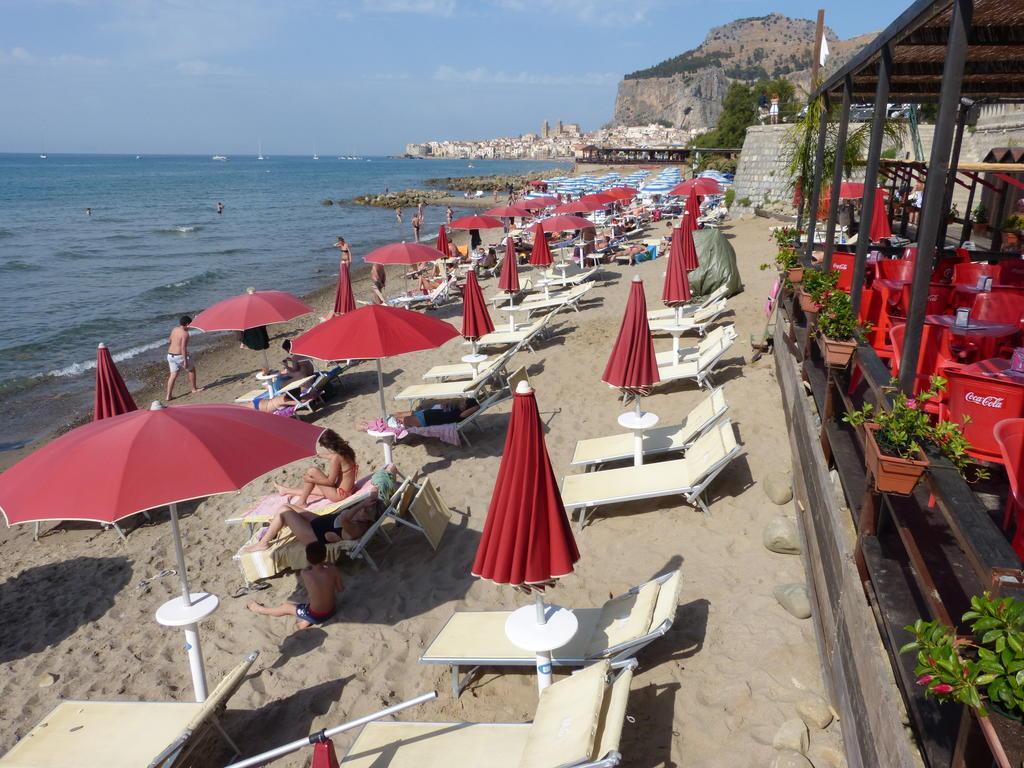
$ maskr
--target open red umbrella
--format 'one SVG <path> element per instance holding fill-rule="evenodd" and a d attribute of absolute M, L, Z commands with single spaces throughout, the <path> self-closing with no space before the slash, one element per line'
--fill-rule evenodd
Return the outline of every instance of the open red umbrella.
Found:
<path fill-rule="evenodd" d="M 583 196 L 581 200 L 591 205 L 594 205 L 596 210 L 603 208 L 610 204 L 616 202 L 619 198 L 607 192 L 598 192 Z"/>
<path fill-rule="evenodd" d="M 687 228 L 691 231 L 696 231 L 699 227 L 698 221 L 700 217 L 700 208 L 697 195 L 691 193 L 687 198 L 684 210 L 684 216 L 680 225 Z"/>
<path fill-rule="evenodd" d="M 97 353 L 95 383 L 96 387 L 94 403 L 94 421 L 134 411 L 137 407 L 114 362 L 110 353 L 105 344 L 99 343 Z"/>
<path fill-rule="evenodd" d="M 851 182 L 847 181 L 840 184 L 840 190 L 839 197 L 842 199 L 858 199 L 863 197 L 864 189 L 864 184 L 861 182 Z"/>
<path fill-rule="evenodd" d="M 535 210 L 559 204 L 559 198 L 552 196 L 542 196 L 540 197 L 522 199 L 517 205 L 525 209 L 531 210 Z"/>
<path fill-rule="evenodd" d="M 552 210 L 556 214 L 570 214 L 587 213 L 603 207 L 603 204 L 595 204 L 581 199 L 558 205 Z"/>
<path fill-rule="evenodd" d="M 531 265 L 539 267 L 546 267 L 551 265 L 553 261 L 549 246 L 543 230 L 541 226 L 538 224 L 532 227 L 533 237 L 533 246 L 529 261 Z"/>
<path fill-rule="evenodd" d="M 445 225 L 441 224 L 439 227 L 436 243 L 436 249 L 448 258 L 452 257 L 451 249 Z"/>
<path fill-rule="evenodd" d="M 446 258 L 446 254 L 440 250 L 424 244 L 403 242 L 390 244 L 376 249 L 372 251 L 364 257 L 364 261 L 371 263 L 412 265 L 427 262 L 440 260 Z"/>
<path fill-rule="evenodd" d="M 380 401 L 381 419 L 387 421 L 387 415 L 381 363 L 382 358 L 439 347 L 459 334 L 456 328 L 450 324 L 413 311 L 381 305 L 367 305 L 349 313 L 329 319 L 293 339 L 292 353 L 324 361 L 355 359 L 374 359 L 376 363 Z M 384 440 L 385 462 L 390 464 L 392 460 L 390 440 Z"/>
<path fill-rule="evenodd" d="M 621 415 L 618 421 L 620 425 L 633 431 L 635 444 L 634 459 L 635 466 L 641 466 L 643 462 L 642 436 L 644 431 L 656 425 L 658 420 L 657 416 L 641 411 L 641 397 L 649 387 L 660 381 L 657 362 L 647 316 L 646 303 L 642 281 L 637 274 L 633 279 L 627 304 L 618 335 L 602 377 L 604 382 L 635 398 L 635 411 Z"/>
<path fill-rule="evenodd" d="M 493 208 L 486 211 L 484 215 L 505 218 L 520 218 L 530 215 L 529 211 L 524 207 L 520 205 L 506 206 Z"/>
<path fill-rule="evenodd" d="M 705 177 L 690 179 L 682 182 L 670 190 L 669 194 L 675 196 L 688 196 L 693 194 L 700 196 L 704 196 L 721 193 L 721 187 L 718 182 L 713 179 Z"/>
<path fill-rule="evenodd" d="M 550 651 L 564 644 L 574 634 L 576 624 L 571 612 L 558 610 L 549 616 L 540 592 L 554 580 L 571 573 L 579 554 L 564 507 L 545 444 L 544 429 L 534 393 L 526 382 L 521 382 L 516 390 L 502 457 L 472 571 L 476 577 L 534 592 L 535 602 L 512 615 L 506 627 L 518 620 L 519 628 L 529 634 L 537 656 L 539 685 L 542 689 L 550 684 Z M 554 645 L 543 648 L 545 638 L 552 638 Z M 564 639 L 557 637 L 567 627 L 569 636 Z"/>
<path fill-rule="evenodd" d="M 515 245 L 512 236 L 506 239 L 506 254 L 502 266 L 498 286 L 501 291 L 508 293 L 517 293 L 521 290 L 518 273 L 518 268 Z"/>
<path fill-rule="evenodd" d="M 8 524 L 64 519 L 112 523 L 139 512 L 168 505 L 182 596 L 164 605 L 158 615 L 171 605 L 176 615 L 191 618 L 183 621 L 197 699 L 205 699 L 205 683 L 196 621 L 209 613 L 218 601 L 211 595 L 190 592 L 178 524 L 177 503 L 235 491 L 268 472 L 301 459 L 314 456 L 323 428 L 234 405 L 207 404 L 165 407 L 155 402 L 151 409 L 135 411 L 89 423 L 60 436 L 0 474 L 0 509 Z M 69 489 L 74 489 L 73 503 L 69 503 Z"/>
<path fill-rule="evenodd" d="M 580 216 L 564 215 L 557 215 L 541 220 L 538 224 L 544 232 L 553 232 L 574 231 L 582 229 L 594 227 L 596 225 L 591 221 Z"/>
<path fill-rule="evenodd" d="M 341 262 L 337 287 L 333 311 L 333 314 L 338 315 L 356 310 L 356 306 L 351 285 L 349 266 L 348 262 Z"/>
<path fill-rule="evenodd" d="M 474 343 L 473 354 L 476 354 L 475 342 L 482 336 L 494 331 L 494 326 L 488 312 L 487 305 L 480 287 L 475 271 L 471 270 L 467 272 L 463 293 L 463 307 L 462 336 Z"/>
<path fill-rule="evenodd" d="M 476 229 L 484 229 L 503 228 L 504 224 L 501 220 L 492 216 L 480 215 L 471 215 L 454 220 L 449 226 L 454 229 L 463 229 L 467 230 Z"/>
<path fill-rule="evenodd" d="M 250 288 L 244 294 L 220 301 L 198 314 L 191 323 L 194 328 L 205 331 L 243 331 L 261 326 L 289 321 L 313 311 L 311 307 L 287 292 L 274 290 L 260 291 Z"/>
<path fill-rule="evenodd" d="M 637 189 L 627 186 L 620 187 L 614 187 L 604 191 L 605 193 L 614 196 L 614 199 L 619 200 L 627 200 L 635 197 L 638 193 Z"/>

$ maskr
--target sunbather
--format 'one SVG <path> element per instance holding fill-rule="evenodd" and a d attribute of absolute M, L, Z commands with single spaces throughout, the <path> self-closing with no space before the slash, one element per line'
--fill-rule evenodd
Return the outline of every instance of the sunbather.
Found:
<path fill-rule="evenodd" d="M 354 452 L 350 445 L 333 430 L 328 429 L 323 432 L 318 441 L 318 455 L 328 461 L 328 472 L 324 472 L 317 467 L 311 467 L 304 473 L 302 488 L 291 488 L 275 483 L 278 492 L 286 496 L 298 496 L 294 503 L 300 507 L 304 507 L 312 496 L 340 502 L 352 494 L 357 474 L 357 465 Z M 324 448 L 323 454 L 319 448 Z"/>
<path fill-rule="evenodd" d="M 296 628 L 300 630 L 322 623 L 332 617 L 336 611 L 336 594 L 344 590 L 340 571 L 336 565 L 325 562 L 327 555 L 326 546 L 319 541 L 306 544 L 306 557 L 310 565 L 301 572 L 302 581 L 306 591 L 308 602 L 302 603 L 285 602 L 271 609 L 254 600 L 247 605 L 248 609 L 258 614 L 270 616 L 296 616 Z"/>
<path fill-rule="evenodd" d="M 405 427 L 426 427 L 457 423 L 470 416 L 480 409 L 479 402 L 472 397 L 439 405 L 429 409 L 393 413 L 392 417 L 400 424 Z"/>

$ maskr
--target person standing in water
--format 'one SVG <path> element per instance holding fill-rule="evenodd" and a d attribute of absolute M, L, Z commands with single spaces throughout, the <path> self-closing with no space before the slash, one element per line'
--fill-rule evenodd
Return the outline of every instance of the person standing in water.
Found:
<path fill-rule="evenodd" d="M 448 226 L 451 226 L 454 216 L 454 212 L 450 205 L 446 209 L 446 218 Z"/>
<path fill-rule="evenodd" d="M 87 216 L 91 216 L 92 210 L 91 212 L 91 207 L 87 207 L 85 210 L 85 212 Z"/>
<path fill-rule="evenodd" d="M 218 202 L 216 208 L 218 214 L 223 214 L 224 209 L 224 205 L 222 202 Z"/>
<path fill-rule="evenodd" d="M 351 267 L 351 259 L 352 259 L 350 247 L 342 236 L 338 236 L 336 243 L 334 245 L 335 248 L 339 249 L 340 253 L 340 264 L 347 264 Z"/>
<path fill-rule="evenodd" d="M 420 232 L 422 224 L 422 216 L 418 212 L 411 220 L 414 236 L 414 241 L 418 244 L 420 241 Z"/>
<path fill-rule="evenodd" d="M 166 401 L 173 400 L 173 389 L 179 373 L 183 369 L 187 372 L 192 394 L 199 392 L 203 388 L 197 387 L 197 375 L 194 363 L 188 351 L 189 335 L 189 327 L 192 321 L 191 317 L 184 315 L 179 319 L 179 325 L 172 329 L 169 338 L 169 344 L 166 357 L 170 371 L 166 389 Z"/>
<path fill-rule="evenodd" d="M 397 224 L 401 224 L 403 220 L 402 215 L 402 211 L 401 207 L 397 207 L 395 210 Z"/>

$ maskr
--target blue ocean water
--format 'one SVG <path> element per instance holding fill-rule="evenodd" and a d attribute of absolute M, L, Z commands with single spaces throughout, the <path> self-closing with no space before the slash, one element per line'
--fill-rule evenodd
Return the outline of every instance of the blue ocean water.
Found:
<path fill-rule="evenodd" d="M 360 194 L 419 187 L 430 177 L 518 173 L 560 166 L 549 162 L 511 161 L 418 161 L 375 157 L 356 160 L 302 157 L 233 157 L 222 163 L 209 157 L 62 155 L 48 156 L 0 154 L 0 397 L 5 400 L 34 386 L 59 387 L 62 396 L 84 393 L 88 386 L 74 384 L 92 367 L 97 342 L 104 341 L 119 360 L 156 355 L 174 319 L 253 286 L 304 293 L 329 281 L 336 273 L 337 251 L 331 246 L 339 234 L 349 241 L 355 258 L 387 242 L 412 239 L 409 211 L 399 226 L 392 211 L 355 205 L 321 205 L 323 199 L 348 199 Z M 443 208 L 428 209 L 423 234 L 432 238 L 445 217 Z M 6 430 L 0 443 L 12 444 L 23 429 Z M 217 202 L 224 202 L 224 214 L 216 214 Z"/>

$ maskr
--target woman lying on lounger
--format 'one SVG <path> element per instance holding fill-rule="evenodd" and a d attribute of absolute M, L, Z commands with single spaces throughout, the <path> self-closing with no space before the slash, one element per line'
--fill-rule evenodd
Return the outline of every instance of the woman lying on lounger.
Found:
<path fill-rule="evenodd" d="M 358 540 L 376 519 L 377 500 L 388 484 L 393 485 L 397 471 L 393 464 L 373 474 L 372 480 L 379 493 L 368 495 L 366 499 L 337 512 L 319 515 L 292 503 L 283 505 L 275 514 L 257 542 L 242 549 L 247 552 L 266 550 L 270 547 L 284 528 L 290 529 L 300 543 L 307 544 L 319 541 L 325 545 L 344 540 Z"/>
<path fill-rule="evenodd" d="M 396 423 L 389 426 L 396 426 L 400 424 L 405 427 L 429 427 L 457 423 L 468 417 L 480 409 L 479 402 L 473 398 L 467 398 L 427 409 L 412 411 L 396 412 L 391 415 Z"/>

